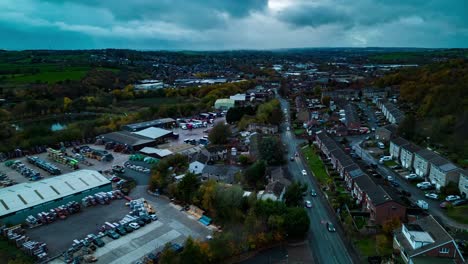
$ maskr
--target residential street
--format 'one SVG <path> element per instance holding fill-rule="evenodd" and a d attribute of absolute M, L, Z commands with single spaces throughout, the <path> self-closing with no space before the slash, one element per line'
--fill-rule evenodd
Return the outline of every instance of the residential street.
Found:
<path fill-rule="evenodd" d="M 337 223 L 336 217 L 327 204 L 313 177 L 310 170 L 308 169 L 300 156 L 291 161 L 288 158 L 288 167 L 289 171 L 295 180 L 305 183 L 309 186 L 309 190 L 305 199 L 312 201 L 312 208 L 308 209 L 307 208 L 311 223 L 308 238 L 311 251 L 314 257 L 315 263 L 353 263 L 352 259 L 345 244 L 340 235 L 342 231 Z M 288 155 L 292 157 L 297 150 L 297 146 L 301 141 L 295 138 L 293 131 L 287 131 L 283 126 L 283 131 L 281 135 L 283 143 L 287 144 Z M 287 109 L 285 126 L 290 126 L 289 119 L 289 105 L 286 100 L 280 99 L 283 110 Z M 326 227 L 326 221 L 332 221 L 338 232 L 329 232 Z M 317 197 L 310 197 L 310 189 L 316 190 L 318 194 Z M 307 176 L 302 175 L 302 169 L 307 169 Z"/>
<path fill-rule="evenodd" d="M 355 150 L 357 155 L 361 156 L 362 160 L 369 164 L 373 163 L 378 165 L 377 172 L 379 173 L 384 177 L 391 176 L 398 180 L 401 188 L 411 193 L 411 197 L 409 197 L 415 204 L 417 200 L 422 200 L 426 201 L 429 205 L 429 213 L 433 215 L 436 219 L 448 226 L 457 229 L 461 229 L 468 230 L 468 225 L 458 223 L 446 216 L 446 215 L 438 205 L 443 201 L 437 201 L 430 199 L 426 198 L 423 191 L 422 191 L 395 172 L 382 164 L 379 164 L 378 160 L 369 154 L 365 149 L 361 148 L 360 143 L 363 141 L 353 141 L 351 144 Z"/>

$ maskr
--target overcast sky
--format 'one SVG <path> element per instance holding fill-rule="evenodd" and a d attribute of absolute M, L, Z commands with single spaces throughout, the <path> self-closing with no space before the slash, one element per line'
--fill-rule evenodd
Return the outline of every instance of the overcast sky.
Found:
<path fill-rule="evenodd" d="M 468 47 L 468 0 L 0 0 L 0 49 L 79 49 L 112 48 L 147 49 L 157 50 L 166 49 L 218 50 L 227 49 L 265 49 L 307 47 L 364 47 L 368 46 L 395 47 Z"/>

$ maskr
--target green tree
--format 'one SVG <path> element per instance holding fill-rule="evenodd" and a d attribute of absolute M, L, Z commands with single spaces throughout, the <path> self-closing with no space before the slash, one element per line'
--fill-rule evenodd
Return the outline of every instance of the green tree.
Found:
<path fill-rule="evenodd" d="M 258 160 L 248 168 L 245 170 L 244 175 L 245 178 L 249 184 L 251 186 L 255 188 L 260 185 L 264 185 L 262 184 L 265 178 L 266 165 L 265 161 L 261 160 Z"/>
<path fill-rule="evenodd" d="M 188 237 L 185 243 L 183 251 L 180 254 L 180 263 L 189 264 L 204 264 L 207 262 L 208 256 L 205 255 L 202 251 L 199 244 L 190 237 Z"/>
<path fill-rule="evenodd" d="M 280 138 L 272 137 L 264 137 L 260 140 L 259 147 L 259 151 L 261 159 L 266 161 L 269 165 L 279 165 L 284 163 L 284 156 L 283 151 L 284 153 L 283 147 L 279 139 Z"/>
<path fill-rule="evenodd" d="M 167 242 L 164 248 L 161 252 L 160 258 L 159 259 L 159 263 L 162 264 L 175 264 L 180 263 L 179 259 L 176 252 L 173 252 L 175 251 L 171 249 L 171 244 Z"/>
<path fill-rule="evenodd" d="M 288 235 L 288 237 L 293 238 L 301 238 L 305 237 L 309 229 L 310 220 L 304 208 L 300 207 L 293 207 L 288 209 L 284 219 L 287 219 L 285 226 L 285 230 Z"/>
<path fill-rule="evenodd" d="M 211 130 L 208 137 L 211 144 L 218 145 L 222 144 L 226 144 L 228 141 L 228 139 L 231 135 L 231 131 L 229 126 L 222 123 L 217 123 Z"/>
<path fill-rule="evenodd" d="M 408 113 L 405 117 L 403 121 L 399 126 L 398 129 L 398 134 L 407 139 L 410 140 L 414 138 L 416 130 L 416 119 L 414 115 L 410 113 Z"/>
<path fill-rule="evenodd" d="M 303 196 L 307 190 L 307 185 L 299 182 L 293 182 L 286 190 L 285 194 L 284 195 L 285 202 L 287 206 L 299 206 L 301 205 L 303 200 Z"/>
<path fill-rule="evenodd" d="M 198 177 L 194 174 L 190 172 L 189 172 L 185 174 L 185 175 L 179 183 L 178 182 L 177 188 L 180 195 L 181 200 L 187 203 L 190 203 L 195 194 L 198 189 L 199 185 L 199 181 Z"/>

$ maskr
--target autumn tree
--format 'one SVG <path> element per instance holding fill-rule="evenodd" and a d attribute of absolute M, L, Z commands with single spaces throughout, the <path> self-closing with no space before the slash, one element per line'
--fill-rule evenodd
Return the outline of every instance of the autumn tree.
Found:
<path fill-rule="evenodd" d="M 182 201 L 189 203 L 191 202 L 198 189 L 199 185 L 199 181 L 198 177 L 194 174 L 190 172 L 189 172 L 185 174 L 185 175 L 179 183 L 178 183 L 177 187 L 179 195 Z"/>
<path fill-rule="evenodd" d="M 217 145 L 226 144 L 228 141 L 228 139 L 231 135 L 231 131 L 229 126 L 225 124 L 221 123 L 217 123 L 211 130 L 208 136 L 208 138 L 211 144 Z"/>
<path fill-rule="evenodd" d="M 255 188 L 259 186 L 262 186 L 265 178 L 266 165 L 265 161 L 261 160 L 258 160 L 253 164 L 245 170 L 244 175 L 245 178 L 249 184 L 251 186 Z"/>
<path fill-rule="evenodd" d="M 285 193 L 283 198 L 284 198 L 286 205 L 291 206 L 299 206 L 302 204 L 303 198 L 304 195 L 307 190 L 307 185 L 299 182 L 293 182 L 292 184 L 288 186 Z"/>

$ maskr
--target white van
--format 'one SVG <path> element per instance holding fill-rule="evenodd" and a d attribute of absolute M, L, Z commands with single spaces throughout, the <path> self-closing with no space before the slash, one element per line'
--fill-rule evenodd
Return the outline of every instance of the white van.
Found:
<path fill-rule="evenodd" d="M 428 210 L 429 205 L 428 204 L 426 201 L 422 200 L 418 200 L 417 202 L 417 206 L 421 208 L 421 209 Z"/>
<path fill-rule="evenodd" d="M 383 142 L 379 142 L 377 143 L 378 147 L 378 148 L 383 149 L 385 148 L 385 146 Z"/>

